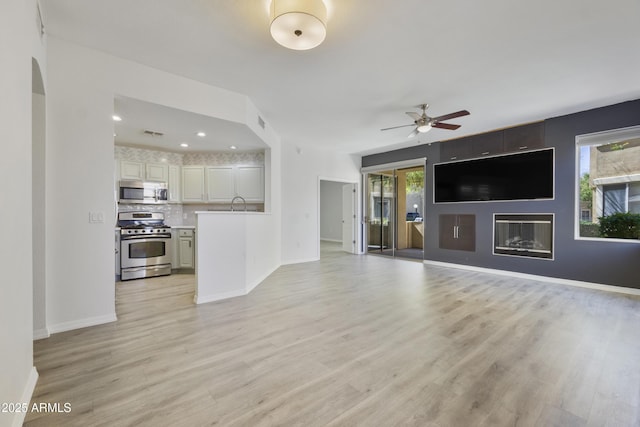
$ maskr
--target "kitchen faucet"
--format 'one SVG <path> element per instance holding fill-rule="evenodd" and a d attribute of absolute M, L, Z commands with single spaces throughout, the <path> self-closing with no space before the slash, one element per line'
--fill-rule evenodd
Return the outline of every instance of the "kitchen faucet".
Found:
<path fill-rule="evenodd" d="M 237 199 L 243 200 L 242 201 L 244 205 L 244 209 L 245 213 L 247 210 L 247 206 L 246 201 L 243 197 L 238 195 L 233 198 L 231 202 L 231 210 L 233 213 L 234 209 L 234 204 L 236 200 Z"/>

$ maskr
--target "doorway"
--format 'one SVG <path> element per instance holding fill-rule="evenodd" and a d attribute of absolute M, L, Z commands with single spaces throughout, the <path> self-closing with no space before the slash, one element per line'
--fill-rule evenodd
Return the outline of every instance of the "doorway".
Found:
<path fill-rule="evenodd" d="M 364 203 L 366 213 L 365 217 L 366 247 L 367 253 L 403 258 L 418 259 L 424 259 L 424 225 L 423 220 L 424 210 L 425 160 L 405 164 L 405 162 L 395 167 L 383 168 L 366 171 L 363 178 L 366 186 L 366 193 Z"/>
<path fill-rule="evenodd" d="M 323 246 L 330 246 L 334 250 L 353 254 L 357 254 L 357 199 L 357 183 L 325 179 L 321 178 L 319 182 L 319 243 L 323 242 Z M 319 255 L 323 252 L 319 250 Z"/>

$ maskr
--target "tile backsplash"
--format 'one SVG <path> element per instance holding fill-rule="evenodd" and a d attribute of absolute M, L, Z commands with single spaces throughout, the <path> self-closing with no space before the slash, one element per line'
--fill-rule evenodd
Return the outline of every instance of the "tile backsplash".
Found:
<path fill-rule="evenodd" d="M 150 212 L 160 212 L 164 213 L 165 219 L 165 223 L 170 226 L 185 225 L 190 225 L 185 223 L 183 219 L 183 206 L 179 204 L 132 204 L 118 203 L 118 212 L 129 212 L 133 211 Z M 193 224 L 195 226 L 195 219 Z"/>

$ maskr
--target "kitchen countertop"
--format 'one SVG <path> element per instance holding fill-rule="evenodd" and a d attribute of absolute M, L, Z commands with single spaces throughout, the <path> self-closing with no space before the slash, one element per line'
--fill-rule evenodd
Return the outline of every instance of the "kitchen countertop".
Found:
<path fill-rule="evenodd" d="M 197 228 L 195 226 L 185 225 L 172 225 L 169 227 L 177 229 L 193 229 Z"/>

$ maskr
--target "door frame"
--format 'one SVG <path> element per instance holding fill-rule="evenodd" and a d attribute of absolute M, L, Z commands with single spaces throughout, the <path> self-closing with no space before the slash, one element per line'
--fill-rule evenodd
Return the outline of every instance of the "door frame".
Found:
<path fill-rule="evenodd" d="M 361 185 L 359 182 L 352 180 L 328 177 L 322 176 L 318 176 L 317 185 L 317 257 L 320 258 L 320 232 L 321 210 L 321 181 L 338 183 L 343 184 L 351 184 L 355 185 L 356 192 L 354 194 L 355 213 L 356 217 L 353 223 L 353 235 L 355 235 L 356 243 L 354 247 L 354 254 L 362 254 L 362 228 L 358 219 L 362 217 L 361 206 L 360 201 L 362 197 L 361 194 Z"/>
<path fill-rule="evenodd" d="M 361 250 L 364 255 L 368 253 L 367 247 L 368 245 L 367 222 L 365 216 L 367 206 L 366 193 L 365 189 L 367 184 L 367 175 L 371 173 L 380 173 L 391 170 L 393 171 L 394 189 L 394 205 L 397 205 L 397 181 L 396 170 L 424 166 L 424 176 L 426 181 L 427 171 L 427 157 L 421 157 L 412 159 L 369 166 L 361 168 L 361 185 L 363 189 L 360 200 L 360 210 L 362 213 L 360 219 L 362 234 L 361 240 L 362 244 Z M 393 238 L 393 257 L 395 257 L 395 252 L 396 238 L 394 229 Z M 423 198 L 423 204 L 422 209 L 424 218 L 426 206 L 426 198 Z M 397 206 L 394 206 L 394 216 L 397 216 Z M 396 223 L 393 227 L 397 227 Z"/>

